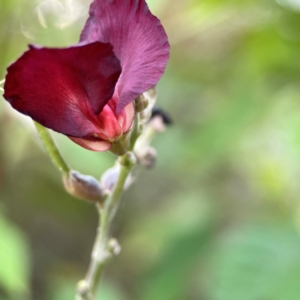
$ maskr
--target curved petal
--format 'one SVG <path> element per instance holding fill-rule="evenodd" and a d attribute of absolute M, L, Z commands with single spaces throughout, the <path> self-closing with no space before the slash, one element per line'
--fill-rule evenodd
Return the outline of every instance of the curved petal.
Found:
<path fill-rule="evenodd" d="M 99 124 L 101 124 L 101 131 L 107 138 L 108 139 L 113 140 L 118 137 L 122 134 L 122 131 L 115 114 L 111 106 L 111 101 L 109 101 L 107 105 L 103 108 L 102 112 L 98 115 Z"/>
<path fill-rule="evenodd" d="M 133 122 L 135 114 L 135 111 L 133 103 L 131 102 L 124 108 L 118 116 L 118 121 L 122 129 L 123 133 L 126 133 L 130 128 Z"/>
<path fill-rule="evenodd" d="M 109 149 L 110 149 L 111 145 L 112 144 L 106 141 L 100 140 L 96 138 L 91 138 L 87 139 L 83 138 L 77 138 L 71 137 L 69 136 L 70 139 L 77 144 L 84 148 L 88 150 L 99 152 L 105 151 Z"/>
<path fill-rule="evenodd" d="M 111 44 L 95 43 L 80 45 L 64 49 L 37 48 L 33 46 L 8 68 L 4 89 L 4 98 L 18 111 L 29 116 L 41 124 L 58 132 L 75 137 L 83 137 L 98 132 L 97 123 L 93 121 L 93 112 L 101 111 L 112 96 L 121 71 L 120 63 L 113 52 Z"/>
<path fill-rule="evenodd" d="M 117 56 L 121 60 L 122 73 L 117 85 L 115 96 L 119 98 L 117 109 L 117 113 L 120 113 L 123 108 L 141 94 L 155 85 L 164 72 L 169 56 L 169 45 L 167 36 L 160 22 L 149 10 L 145 0 L 94 0 L 90 8 L 90 16 L 82 32 L 80 41 L 91 42 L 98 41 L 111 43 Z"/>

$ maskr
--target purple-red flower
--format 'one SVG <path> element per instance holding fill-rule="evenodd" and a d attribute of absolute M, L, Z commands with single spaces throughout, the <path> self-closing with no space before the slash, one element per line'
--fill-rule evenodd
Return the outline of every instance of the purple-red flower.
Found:
<path fill-rule="evenodd" d="M 145 0 L 94 0 L 90 8 L 90 16 L 86 23 L 81 35 L 79 44 L 64 49 L 48 48 L 43 48 L 32 46 L 14 63 L 9 67 L 4 87 L 4 98 L 18 111 L 30 117 L 46 127 L 66 135 L 76 143 L 87 149 L 95 151 L 106 151 L 129 131 L 134 117 L 134 111 L 133 100 L 138 96 L 155 85 L 164 72 L 169 55 L 169 46 L 166 34 L 160 22 L 149 10 Z"/>

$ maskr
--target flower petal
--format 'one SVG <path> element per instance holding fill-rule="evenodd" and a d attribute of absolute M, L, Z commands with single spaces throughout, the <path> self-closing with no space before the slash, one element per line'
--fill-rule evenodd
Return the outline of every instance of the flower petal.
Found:
<path fill-rule="evenodd" d="M 106 141 L 100 140 L 96 138 L 88 138 L 90 139 L 79 138 L 69 137 L 72 141 L 84 148 L 89 150 L 99 152 L 109 150 L 112 144 Z"/>
<path fill-rule="evenodd" d="M 120 59 L 122 68 L 122 73 L 118 82 L 115 95 L 119 98 L 117 109 L 117 113 L 120 113 L 123 108 L 141 94 L 155 85 L 164 72 L 169 56 L 169 45 L 167 36 L 160 22 L 149 10 L 145 0 L 94 0 L 90 8 L 90 16 L 82 32 L 80 41 L 89 42 L 99 41 L 112 44 L 116 55 Z"/>
<path fill-rule="evenodd" d="M 99 120 L 101 120 L 103 125 L 103 134 L 105 134 L 106 135 L 108 139 L 112 139 L 112 140 L 120 136 L 122 133 L 120 125 L 113 110 L 112 109 L 109 104 L 113 101 L 110 101 L 103 109 L 100 115 L 99 116 Z"/>
<path fill-rule="evenodd" d="M 14 63 L 9 67 L 4 87 L 5 91 L 4 98 L 18 111 L 30 117 L 43 125 L 56 131 L 74 137 L 83 137 L 91 135 L 98 131 L 96 122 L 93 121 L 93 113 L 101 111 L 112 96 L 121 71 L 120 63 L 113 52 L 111 44 L 95 43 L 76 46 L 64 49 L 37 48 L 32 46 Z"/>
<path fill-rule="evenodd" d="M 118 116 L 118 121 L 121 127 L 123 132 L 126 133 L 130 128 L 133 122 L 134 117 L 135 115 L 135 111 L 133 103 L 129 103 L 121 112 Z"/>

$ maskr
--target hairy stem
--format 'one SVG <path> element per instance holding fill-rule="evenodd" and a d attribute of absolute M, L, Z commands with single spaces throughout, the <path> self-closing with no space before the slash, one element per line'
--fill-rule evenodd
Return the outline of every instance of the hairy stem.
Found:
<path fill-rule="evenodd" d="M 48 129 L 47 129 L 40 124 L 36 122 L 34 122 L 35 126 L 42 141 L 47 151 L 52 159 L 52 160 L 57 167 L 63 174 L 64 176 L 69 177 L 70 168 L 69 167 L 65 161 L 60 153 L 60 152 Z"/>
<path fill-rule="evenodd" d="M 100 222 L 92 254 L 90 265 L 85 279 L 78 284 L 77 291 L 76 300 L 94 300 L 96 293 L 98 287 L 106 265 L 109 260 L 118 252 L 118 245 L 113 243 L 110 238 L 112 222 L 119 205 L 124 186 L 127 178 L 134 165 L 134 158 L 133 153 L 129 152 L 124 155 L 125 156 L 120 157 L 118 162 L 120 165 L 120 172 L 115 186 L 113 190 L 106 200 L 103 206 L 98 205 L 98 209 L 100 216 Z"/>

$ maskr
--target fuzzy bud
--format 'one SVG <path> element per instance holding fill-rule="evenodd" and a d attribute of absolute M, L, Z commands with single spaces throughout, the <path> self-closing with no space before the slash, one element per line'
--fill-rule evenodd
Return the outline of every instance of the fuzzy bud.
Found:
<path fill-rule="evenodd" d="M 147 121 L 151 118 L 152 110 L 156 102 L 157 98 L 157 91 L 156 86 L 155 86 L 142 94 L 143 98 L 147 100 L 147 107 L 142 111 L 141 112 L 141 118 L 146 121 Z"/>
<path fill-rule="evenodd" d="M 85 299 L 92 299 L 93 297 L 92 292 L 91 294 L 90 288 L 88 284 L 85 280 L 82 280 L 78 282 L 77 287 L 77 292 L 79 296 L 76 296 L 76 300 Z"/>
<path fill-rule="evenodd" d="M 149 146 L 145 149 L 144 149 L 138 153 L 137 152 L 137 156 L 139 164 L 145 167 L 150 169 L 155 167 L 157 159 L 157 152 L 155 148 Z"/>
<path fill-rule="evenodd" d="M 69 177 L 63 177 L 63 181 L 65 188 L 69 193 L 77 198 L 93 202 L 103 203 L 105 196 L 104 192 L 100 184 L 94 177 L 87 175 L 83 175 L 76 171 L 72 171 L 69 173 Z"/>
<path fill-rule="evenodd" d="M 140 96 L 136 98 L 135 103 L 135 109 L 136 113 L 140 113 L 141 112 L 147 108 L 149 104 L 149 102 L 146 96 L 142 94 L 141 96 L 140 94 Z"/>
<path fill-rule="evenodd" d="M 116 239 L 112 238 L 113 239 L 110 239 L 108 246 L 109 247 L 109 251 L 115 256 L 119 255 L 121 251 L 121 247 Z"/>
<path fill-rule="evenodd" d="M 120 165 L 118 164 L 113 167 L 109 169 L 104 172 L 101 178 L 101 184 L 104 190 L 109 193 L 110 192 L 112 192 L 117 182 L 120 172 Z M 133 180 L 130 174 L 125 181 L 124 189 L 126 189 L 130 186 L 133 181 Z"/>
<path fill-rule="evenodd" d="M 109 169 L 104 172 L 101 178 L 101 184 L 105 190 L 109 191 L 110 192 L 113 190 L 116 184 L 120 171 L 120 169 L 118 165 L 115 166 Z"/>

